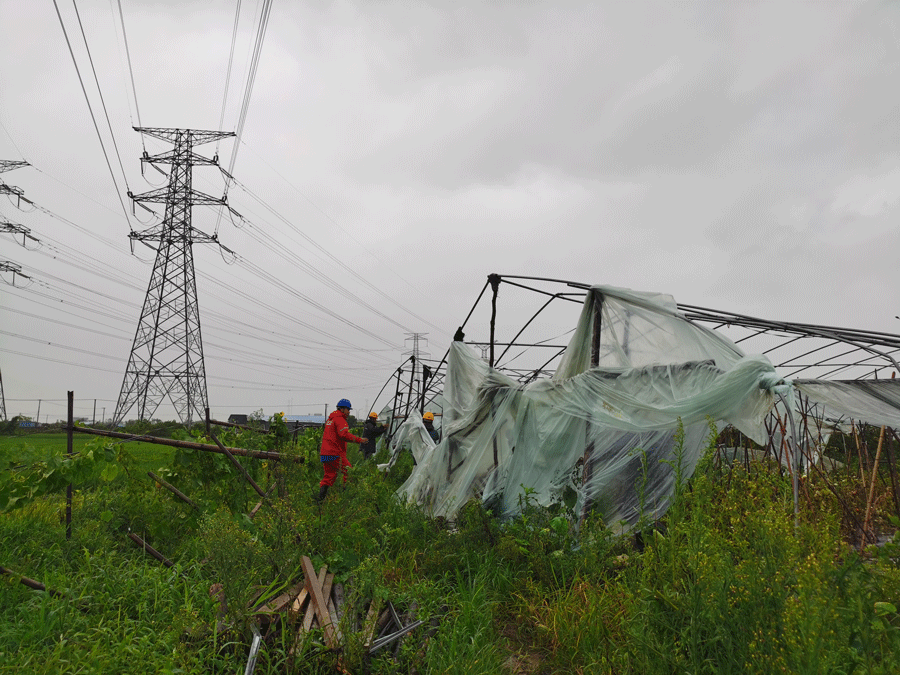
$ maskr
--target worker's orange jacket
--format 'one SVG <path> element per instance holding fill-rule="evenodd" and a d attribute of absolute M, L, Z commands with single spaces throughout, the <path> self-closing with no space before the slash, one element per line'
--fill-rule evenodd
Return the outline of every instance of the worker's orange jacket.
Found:
<path fill-rule="evenodd" d="M 346 442 L 364 443 L 364 439 L 355 435 L 350 432 L 347 420 L 343 413 L 339 410 L 335 410 L 329 416 L 324 428 L 322 443 L 320 453 L 322 461 L 331 461 L 339 457 L 346 458 Z"/>

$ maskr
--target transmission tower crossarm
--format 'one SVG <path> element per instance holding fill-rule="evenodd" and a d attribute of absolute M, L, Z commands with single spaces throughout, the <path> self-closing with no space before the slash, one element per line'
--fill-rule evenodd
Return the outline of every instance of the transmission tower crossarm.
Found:
<path fill-rule="evenodd" d="M 26 166 L 30 166 L 28 162 L 19 160 L 4 160 L 0 159 L 0 173 L 12 170 Z"/>
<path fill-rule="evenodd" d="M 184 157 L 178 157 L 173 149 L 156 155 L 145 155 L 141 157 L 142 163 L 157 164 L 174 164 L 184 161 Z M 218 158 L 208 158 L 193 152 L 186 154 L 187 159 L 189 159 L 193 165 L 218 166 Z"/>
<path fill-rule="evenodd" d="M 235 132 L 216 131 L 168 128 L 132 127 L 136 131 L 169 142 L 175 143 L 176 139 L 182 134 L 189 134 L 192 145 L 199 145 L 223 138 L 235 136 Z"/>
<path fill-rule="evenodd" d="M 0 180 L 0 195 L 5 194 L 12 194 L 18 196 L 16 197 L 22 198 L 25 192 L 20 188 L 13 186 L 7 184 Z"/>
<path fill-rule="evenodd" d="M 11 272 L 13 275 L 13 286 L 15 283 L 15 279 L 16 275 L 20 276 L 26 279 L 31 279 L 31 277 L 22 273 L 20 264 L 9 261 L 0 260 L 0 272 Z"/>
<path fill-rule="evenodd" d="M 25 238 L 30 239 L 38 243 L 40 240 L 30 234 L 31 230 L 28 228 L 19 224 L 0 219 L 0 233 L 21 234 L 23 238 L 22 245 L 25 246 Z"/>
<path fill-rule="evenodd" d="M 167 186 L 139 194 L 129 194 L 129 197 L 135 202 L 158 203 L 165 204 L 171 199 L 171 188 Z M 223 198 L 217 198 L 191 188 L 181 193 L 190 199 L 191 205 L 225 205 L 227 201 Z"/>

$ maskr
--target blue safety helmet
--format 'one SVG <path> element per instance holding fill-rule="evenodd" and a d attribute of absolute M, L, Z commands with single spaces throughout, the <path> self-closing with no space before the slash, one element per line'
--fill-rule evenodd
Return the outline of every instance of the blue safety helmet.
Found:
<path fill-rule="evenodd" d="M 337 408 L 345 407 L 347 408 L 351 408 L 352 410 L 352 405 L 348 399 L 341 399 L 337 404 Z"/>

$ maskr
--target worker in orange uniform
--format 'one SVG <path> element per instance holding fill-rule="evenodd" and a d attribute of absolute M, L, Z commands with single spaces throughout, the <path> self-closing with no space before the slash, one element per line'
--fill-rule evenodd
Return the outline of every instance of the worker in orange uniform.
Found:
<path fill-rule="evenodd" d="M 324 471 L 324 476 L 320 484 L 320 491 L 316 500 L 320 502 L 325 499 L 329 487 L 334 485 L 339 468 L 343 476 L 343 482 L 347 483 L 347 469 L 352 466 L 347 459 L 346 452 L 346 445 L 348 441 L 364 445 L 368 440 L 354 435 L 349 430 L 347 418 L 352 407 L 350 401 L 342 398 L 337 404 L 336 409 L 328 418 L 324 428 L 320 456 Z"/>

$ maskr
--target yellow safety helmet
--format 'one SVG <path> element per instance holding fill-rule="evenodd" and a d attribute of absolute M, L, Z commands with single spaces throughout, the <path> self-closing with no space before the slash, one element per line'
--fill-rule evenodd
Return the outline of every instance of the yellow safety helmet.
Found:
<path fill-rule="evenodd" d="M 368 417 L 373 419 L 377 419 L 379 414 L 373 411 L 369 413 Z"/>
<path fill-rule="evenodd" d="M 432 421 L 434 420 L 434 414 L 431 412 L 425 412 L 423 416 L 423 420 Z"/>

